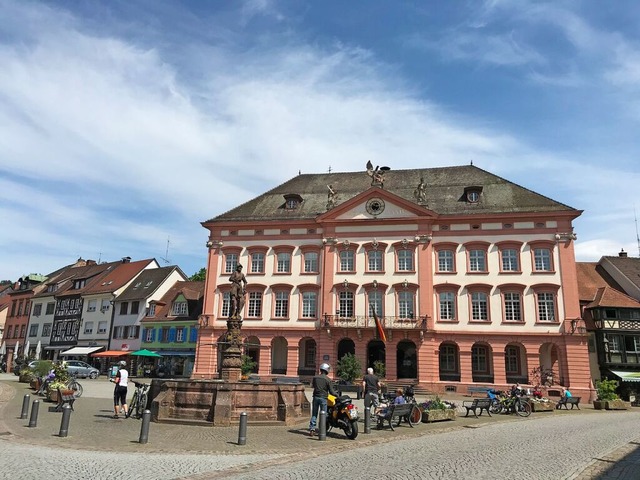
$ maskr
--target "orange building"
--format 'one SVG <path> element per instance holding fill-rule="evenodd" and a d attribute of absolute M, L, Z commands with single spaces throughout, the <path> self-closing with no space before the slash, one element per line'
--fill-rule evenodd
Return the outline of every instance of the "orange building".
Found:
<path fill-rule="evenodd" d="M 581 212 L 471 165 L 467 166 L 393 171 L 385 168 L 360 172 L 297 175 L 283 184 L 203 224 L 209 231 L 207 275 L 193 378 L 217 378 L 229 306 L 230 276 L 239 262 L 248 280 L 242 327 L 246 353 L 258 361 L 257 374 L 311 377 L 323 361 L 334 365 L 346 353 L 356 354 L 364 368 L 383 362 L 388 382 L 417 383 L 430 390 L 465 393 L 469 387 L 490 385 L 500 389 L 514 383 L 534 384 L 534 368 L 550 373 L 549 381 L 588 394 L 590 376 L 586 336 L 580 314 L 572 222 Z M 374 311 L 383 325 L 386 342 L 379 337 L 373 317 Z"/>

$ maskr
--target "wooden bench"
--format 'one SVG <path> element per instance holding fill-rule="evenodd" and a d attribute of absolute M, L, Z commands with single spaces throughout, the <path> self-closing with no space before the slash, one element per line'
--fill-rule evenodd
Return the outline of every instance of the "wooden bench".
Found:
<path fill-rule="evenodd" d="M 484 386 L 485 387 L 479 386 L 471 386 L 467 388 L 467 392 L 471 397 L 475 394 L 481 394 L 482 396 L 486 396 L 487 392 L 492 389 L 492 387 Z"/>
<path fill-rule="evenodd" d="M 74 410 L 73 405 L 76 398 L 74 394 L 76 393 L 72 390 L 62 390 L 58 387 L 58 403 L 55 408 L 55 411 L 62 411 L 64 404 L 69 404 L 72 410 Z"/>
<path fill-rule="evenodd" d="M 480 399 L 475 399 L 472 401 L 464 401 L 462 405 L 466 410 L 465 418 L 472 412 L 477 419 L 479 410 L 480 417 L 484 409 L 490 417 L 491 415 L 489 409 L 492 403 L 492 400 L 488 398 L 484 398 Z"/>
<path fill-rule="evenodd" d="M 396 426 L 399 426 L 403 419 L 408 422 L 411 428 L 413 428 L 412 422 L 408 421 L 409 416 L 416 405 L 413 403 L 408 403 L 406 404 L 392 404 L 388 406 L 386 410 L 384 410 L 377 414 L 377 429 L 382 429 L 386 421 L 393 432 L 394 428 L 393 421 L 397 420 Z"/>
<path fill-rule="evenodd" d="M 572 397 L 561 398 L 557 403 L 556 405 L 556 409 L 561 409 L 563 405 L 568 411 L 568 405 L 571 405 L 571 409 L 575 407 L 577 407 L 579 411 L 580 409 L 579 404 L 581 397 L 576 397 L 572 396 Z"/>

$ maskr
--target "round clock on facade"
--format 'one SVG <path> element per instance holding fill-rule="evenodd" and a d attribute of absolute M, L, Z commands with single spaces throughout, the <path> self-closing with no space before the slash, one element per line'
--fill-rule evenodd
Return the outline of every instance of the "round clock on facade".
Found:
<path fill-rule="evenodd" d="M 372 198 L 366 202 L 366 209 L 368 213 L 375 216 L 381 214 L 384 210 L 385 206 L 385 202 L 381 199 L 377 198 Z"/>

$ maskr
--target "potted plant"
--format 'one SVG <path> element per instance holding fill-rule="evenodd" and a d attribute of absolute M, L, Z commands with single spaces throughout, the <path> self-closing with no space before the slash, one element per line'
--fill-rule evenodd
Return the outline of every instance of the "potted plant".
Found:
<path fill-rule="evenodd" d="M 248 379 L 250 374 L 253 373 L 257 365 L 257 363 L 250 356 L 246 355 L 241 355 L 241 379 L 246 380 Z"/>
<path fill-rule="evenodd" d="M 58 389 L 63 390 L 67 390 L 67 384 L 57 380 L 55 380 L 48 385 L 47 394 L 47 400 L 53 402 L 59 402 L 58 393 Z"/>
<path fill-rule="evenodd" d="M 31 369 L 27 367 L 23 367 L 19 372 L 19 382 L 24 383 L 30 383 L 35 379 L 35 375 Z"/>
<path fill-rule="evenodd" d="M 550 411 L 555 411 L 555 403 L 546 397 L 537 398 L 535 397 L 530 397 L 526 399 L 531 406 L 533 412 Z"/>
<path fill-rule="evenodd" d="M 435 399 L 428 400 L 419 404 L 419 408 L 422 413 L 422 422 L 426 423 L 440 421 L 451 420 L 455 420 L 456 416 L 456 404 L 448 401 L 443 401 L 436 395 Z"/>
<path fill-rule="evenodd" d="M 347 353 L 337 362 L 336 373 L 339 378 L 344 382 L 351 384 L 360 376 L 362 369 L 360 362 L 357 357 L 353 354 Z"/>
<path fill-rule="evenodd" d="M 625 402 L 621 400 L 616 392 L 618 385 L 618 381 L 605 379 L 603 380 L 596 381 L 597 400 L 593 402 L 595 409 L 618 410 L 624 410 L 627 408 Z"/>

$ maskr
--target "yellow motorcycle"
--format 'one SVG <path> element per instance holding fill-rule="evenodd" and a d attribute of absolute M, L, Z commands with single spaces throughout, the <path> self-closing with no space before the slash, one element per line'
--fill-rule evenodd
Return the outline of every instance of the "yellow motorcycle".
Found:
<path fill-rule="evenodd" d="M 327 433 L 334 427 L 342 429 L 347 437 L 352 440 L 356 438 L 358 434 L 358 411 L 357 406 L 353 405 L 351 397 L 345 395 L 337 397 L 329 394 L 327 400 Z"/>

